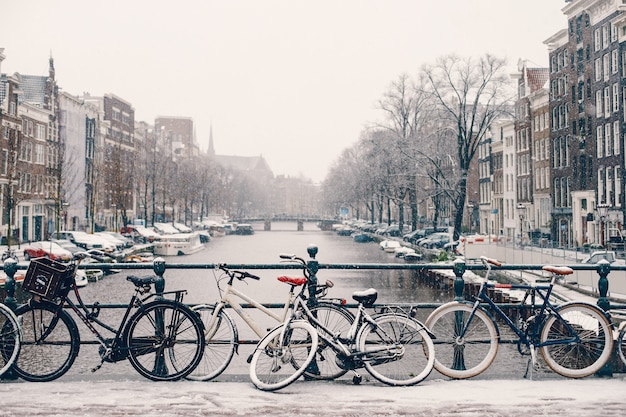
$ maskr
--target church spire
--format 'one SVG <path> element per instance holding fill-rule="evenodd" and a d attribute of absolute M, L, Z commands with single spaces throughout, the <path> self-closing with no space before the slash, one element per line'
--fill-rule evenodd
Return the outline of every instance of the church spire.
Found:
<path fill-rule="evenodd" d="M 215 157 L 215 152 L 213 139 L 212 124 L 211 122 L 210 129 L 209 142 L 208 155 L 212 157 Z"/>

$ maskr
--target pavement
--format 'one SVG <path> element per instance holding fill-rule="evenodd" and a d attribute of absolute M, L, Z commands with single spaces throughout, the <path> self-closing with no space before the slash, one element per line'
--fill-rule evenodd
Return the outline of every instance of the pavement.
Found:
<path fill-rule="evenodd" d="M 204 416 L 251 416 L 294 417 L 322 416 L 345 417 L 368 416 L 482 416 L 601 416 L 606 417 L 623 416 L 626 409 L 626 381 L 623 377 L 603 378 L 593 377 L 580 380 L 568 380 L 553 378 L 538 380 L 516 379 L 494 379 L 450 380 L 438 378 L 427 380 L 413 387 L 388 387 L 367 380 L 357 387 L 347 380 L 333 381 L 299 381 L 277 392 L 265 392 L 258 390 L 248 381 L 195 382 L 190 381 L 158 382 L 133 379 L 62 379 L 46 383 L 10 382 L 0 383 L 0 416 L 94 417 L 109 416 L 181 417 Z"/>

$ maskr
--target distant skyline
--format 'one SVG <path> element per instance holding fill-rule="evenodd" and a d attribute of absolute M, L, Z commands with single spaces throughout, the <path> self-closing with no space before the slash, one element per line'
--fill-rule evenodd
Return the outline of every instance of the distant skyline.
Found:
<path fill-rule="evenodd" d="M 0 5 L 3 18 L 0 27 L 0 48 L 5 48 L 2 72 L 9 74 L 47 75 L 49 56 L 54 58 L 58 85 L 68 94 L 116 95 L 133 104 L 137 119 L 152 123 L 157 116 L 192 117 L 198 143 L 203 151 L 207 151 L 211 126 L 217 155 L 264 156 L 275 175 L 304 176 L 320 182 L 343 149 L 354 144 L 367 126 L 384 117 L 376 106 L 391 83 L 404 73 L 415 75 L 421 66 L 449 53 L 476 57 L 488 52 L 507 58 L 513 72 L 519 59 L 526 59 L 534 65 L 548 67 L 548 51 L 544 41 L 568 25 L 561 9 L 566 6 L 565 0 L 444 0 L 440 1 L 390 0 L 297 1 L 291 0 L 170 1 L 148 0 L 89 2 L 74 0 L 21 0 Z"/>

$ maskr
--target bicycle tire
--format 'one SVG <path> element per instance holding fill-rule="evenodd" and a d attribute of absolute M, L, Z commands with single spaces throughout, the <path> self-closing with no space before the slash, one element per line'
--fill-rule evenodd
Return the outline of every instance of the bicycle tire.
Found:
<path fill-rule="evenodd" d="M 354 315 L 346 308 L 330 302 L 319 301 L 315 307 L 311 308 L 311 312 L 323 326 L 332 332 L 329 336 L 333 336 L 346 337 L 355 319 Z M 321 380 L 332 380 L 342 376 L 348 371 L 339 367 L 336 361 L 336 352 L 326 344 L 324 340 L 320 337 L 316 355 L 307 367 L 304 374 L 306 378 Z"/>
<path fill-rule="evenodd" d="M 170 300 L 158 300 L 145 305 L 130 318 L 125 328 L 124 335 L 124 342 L 128 349 L 128 359 L 137 372 L 146 378 L 156 381 L 169 381 L 181 379 L 191 373 L 201 360 L 204 349 L 204 328 L 199 316 L 188 307 L 180 303 Z"/>
<path fill-rule="evenodd" d="M 365 356 L 364 363 L 366 370 L 379 381 L 392 386 L 407 386 L 414 385 L 424 380 L 432 371 L 435 361 L 435 348 L 432 339 L 421 323 L 405 315 L 393 314 L 383 314 L 375 317 L 375 324 L 367 323 L 360 331 L 356 342 L 360 352 L 370 352 Z"/>
<path fill-rule="evenodd" d="M 20 350 L 21 339 L 20 330 L 16 316 L 10 309 L 3 304 L 0 304 L 0 378 L 15 362 Z"/>
<path fill-rule="evenodd" d="M 19 307 L 15 312 L 22 328 L 22 340 L 20 352 L 13 368 L 18 376 L 27 381 L 34 382 L 45 382 L 54 380 L 61 377 L 70 369 L 79 353 L 80 345 L 80 336 L 77 325 L 70 315 L 58 305 L 46 303 L 36 303 L 32 301 Z"/>
<path fill-rule="evenodd" d="M 312 325 L 305 321 L 297 320 L 276 327 L 260 340 L 250 358 L 250 377 L 254 385 L 259 389 L 265 391 L 274 391 L 286 387 L 302 376 L 306 368 L 312 360 L 317 350 L 318 342 L 318 334 Z M 281 342 L 281 337 L 284 331 L 284 337 Z"/>
<path fill-rule="evenodd" d="M 219 376 L 229 365 L 237 348 L 238 342 L 238 331 L 231 317 L 223 309 L 219 312 L 214 325 L 210 329 L 208 326 L 211 320 L 215 310 L 215 305 L 198 305 L 191 309 L 198 314 L 204 325 L 205 331 L 205 347 L 200 361 L 198 365 L 186 378 L 190 380 L 201 381 L 209 381 Z"/>
<path fill-rule="evenodd" d="M 617 349 L 623 366 L 626 366 L 626 327 L 623 327 L 619 333 L 619 335 L 617 341 Z"/>
<path fill-rule="evenodd" d="M 556 312 L 570 324 L 566 327 L 562 320 L 554 313 L 547 318 L 542 328 L 540 341 L 542 345 L 540 350 L 547 365 L 555 372 L 563 376 L 571 378 L 582 378 L 596 373 L 606 364 L 612 353 L 613 341 L 611 324 L 602 310 L 595 306 L 583 303 L 568 303 L 557 308 Z M 575 343 L 570 340 L 574 336 L 580 341 Z M 569 328 L 576 333 L 573 335 Z M 564 341 L 559 344 L 559 340 Z"/>
<path fill-rule="evenodd" d="M 458 379 L 470 378 L 478 375 L 485 371 L 493 362 L 497 354 L 499 343 L 499 331 L 496 324 L 488 314 L 481 308 L 474 310 L 473 304 L 453 301 L 440 306 L 431 313 L 427 319 L 425 325 L 435 337 L 434 341 L 436 353 L 434 368 L 442 374 L 451 378 Z M 472 317 L 470 325 L 466 330 L 463 339 L 457 336 L 461 328 L 467 327 L 468 317 Z"/>

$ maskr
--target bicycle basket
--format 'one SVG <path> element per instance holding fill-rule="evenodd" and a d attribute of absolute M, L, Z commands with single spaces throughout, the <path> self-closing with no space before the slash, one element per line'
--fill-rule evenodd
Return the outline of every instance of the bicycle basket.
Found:
<path fill-rule="evenodd" d="M 59 296 L 67 294 L 69 290 L 71 282 L 74 276 L 75 265 L 71 264 L 65 264 L 46 258 L 36 258 L 31 260 L 22 285 L 22 288 L 32 294 L 37 295 L 47 300 L 52 300 Z"/>

